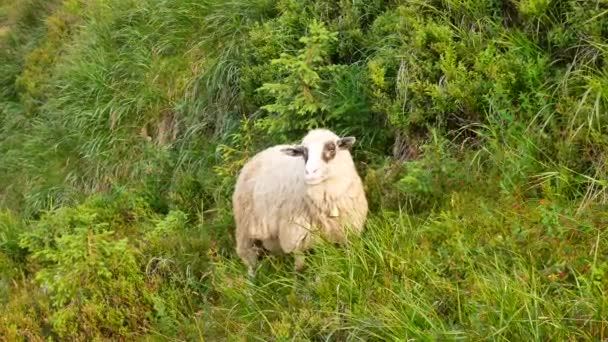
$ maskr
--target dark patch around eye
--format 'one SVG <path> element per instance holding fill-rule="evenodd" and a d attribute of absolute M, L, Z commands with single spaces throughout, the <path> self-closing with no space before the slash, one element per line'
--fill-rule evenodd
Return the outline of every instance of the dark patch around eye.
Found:
<path fill-rule="evenodd" d="M 307 160 L 308 162 L 308 148 L 304 147 L 302 149 L 302 155 L 306 164 Z"/>
<path fill-rule="evenodd" d="M 326 142 L 323 149 L 322 156 L 324 161 L 327 162 L 331 161 L 335 156 L 336 154 L 336 145 L 334 142 L 330 141 L 331 142 Z"/>

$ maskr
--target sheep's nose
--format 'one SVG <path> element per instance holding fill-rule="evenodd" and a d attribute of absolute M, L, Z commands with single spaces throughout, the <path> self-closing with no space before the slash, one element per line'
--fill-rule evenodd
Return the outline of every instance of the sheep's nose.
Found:
<path fill-rule="evenodd" d="M 306 169 L 306 175 L 314 175 L 318 174 L 319 170 L 319 168 L 316 168 L 311 171 L 308 169 Z"/>

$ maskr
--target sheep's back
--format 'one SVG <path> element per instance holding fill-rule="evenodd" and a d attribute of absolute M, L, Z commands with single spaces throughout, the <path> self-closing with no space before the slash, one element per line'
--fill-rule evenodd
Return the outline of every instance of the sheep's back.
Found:
<path fill-rule="evenodd" d="M 237 230 L 246 229 L 250 237 L 264 239 L 277 237 L 279 228 L 282 224 L 281 220 L 288 219 L 294 212 L 300 210 L 303 202 L 302 198 L 305 191 L 303 176 L 304 162 L 302 158 L 288 156 L 279 150 L 289 145 L 279 145 L 267 149 L 259 153 L 246 163 L 238 177 L 233 201 L 235 216 L 237 223 Z"/>

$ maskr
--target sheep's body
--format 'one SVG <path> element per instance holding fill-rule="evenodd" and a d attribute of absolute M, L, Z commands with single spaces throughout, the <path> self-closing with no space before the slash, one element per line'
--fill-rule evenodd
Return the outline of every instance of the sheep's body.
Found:
<path fill-rule="evenodd" d="M 304 176 L 305 159 L 287 155 L 284 151 L 292 145 L 276 145 L 256 154 L 242 169 L 238 177 L 233 198 L 233 206 L 236 224 L 236 248 L 238 254 L 247 266 L 250 274 L 254 276 L 261 244 L 263 248 L 275 254 L 292 253 L 296 254 L 296 269 L 301 269 L 304 264 L 302 253 L 313 246 L 317 238 L 321 237 L 335 243 L 344 243 L 346 239 L 346 230 L 350 229 L 357 235 L 362 232 L 368 210 L 368 206 L 362 183 L 348 150 L 339 150 L 331 164 L 332 171 L 336 176 L 327 178 L 324 182 L 313 186 L 306 183 Z M 314 130 L 306 138 L 313 139 L 340 139 L 334 134 L 325 130 Z"/>

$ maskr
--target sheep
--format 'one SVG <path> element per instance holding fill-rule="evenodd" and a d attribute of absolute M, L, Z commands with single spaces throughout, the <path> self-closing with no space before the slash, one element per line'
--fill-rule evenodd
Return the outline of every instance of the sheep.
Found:
<path fill-rule="evenodd" d="M 347 241 L 347 235 L 351 233 L 358 235 L 362 233 L 368 213 L 368 204 L 361 179 L 355 167 L 350 151 L 356 140 L 353 136 L 340 137 L 328 129 L 315 129 L 308 132 L 300 144 L 292 145 L 283 144 L 267 148 L 254 156 L 243 166 L 238 175 L 232 200 L 235 223 L 236 252 L 246 266 L 249 275 L 255 277 L 258 260 L 261 253 L 265 251 L 275 254 L 293 254 L 295 270 L 299 272 L 305 267 L 304 252 L 310 249 L 321 239 L 341 245 Z"/>

